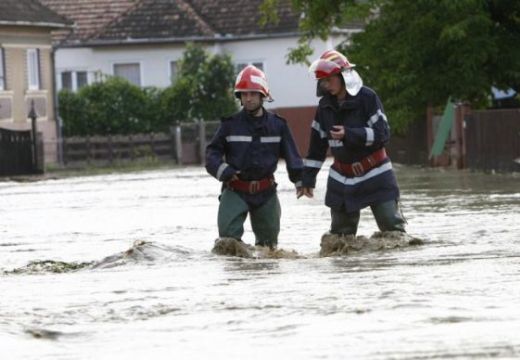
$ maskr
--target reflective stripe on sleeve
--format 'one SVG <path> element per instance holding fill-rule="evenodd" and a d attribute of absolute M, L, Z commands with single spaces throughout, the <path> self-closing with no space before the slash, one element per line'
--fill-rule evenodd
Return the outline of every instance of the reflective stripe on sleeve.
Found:
<path fill-rule="evenodd" d="M 303 159 L 303 163 L 305 167 L 309 167 L 321 169 L 323 162 L 321 161 L 309 159 Z"/>
<path fill-rule="evenodd" d="M 368 123 L 369 127 L 371 127 L 378 121 L 380 117 L 385 121 L 387 122 L 387 118 L 385 114 L 380 110 L 382 109 L 378 109 L 376 113 L 369 118 Z"/>
<path fill-rule="evenodd" d="M 373 144 L 374 140 L 374 130 L 370 128 L 365 128 L 366 134 L 366 146 L 370 146 Z"/>
<path fill-rule="evenodd" d="M 340 140 L 336 140 L 332 139 L 327 142 L 329 142 L 329 146 L 332 147 L 341 147 L 343 146 L 343 142 Z"/>
<path fill-rule="evenodd" d="M 320 125 L 317 121 L 313 120 L 311 125 L 312 129 L 316 130 L 320 135 L 320 136 L 322 139 L 327 137 L 326 132 L 322 130 Z"/>
<path fill-rule="evenodd" d="M 220 180 L 221 177 L 226 168 L 229 166 L 227 163 L 222 163 L 219 167 L 217 171 L 216 178 Z"/>

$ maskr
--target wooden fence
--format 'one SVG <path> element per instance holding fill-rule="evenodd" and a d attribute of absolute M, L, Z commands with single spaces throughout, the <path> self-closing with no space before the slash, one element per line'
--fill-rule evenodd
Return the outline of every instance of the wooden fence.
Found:
<path fill-rule="evenodd" d="M 85 164 L 100 165 L 143 159 L 173 160 L 180 164 L 199 164 L 204 162 L 204 154 L 206 145 L 213 135 L 219 122 L 197 122 L 195 123 L 183 123 L 171 128 L 169 133 L 159 133 L 124 135 L 83 137 L 67 137 L 63 139 L 63 157 L 65 166 L 80 166 Z"/>
<path fill-rule="evenodd" d="M 426 126 L 427 126 L 426 119 L 412 123 L 407 130 L 406 134 L 402 135 L 392 134 L 388 144 L 386 145 L 386 149 L 392 161 L 391 162 L 409 165 L 428 165 L 428 148 Z"/>
<path fill-rule="evenodd" d="M 110 136 L 76 137 L 64 138 L 63 143 L 63 147 L 64 161 L 65 165 L 81 162 L 94 163 L 112 163 L 127 160 L 134 160 L 139 158 L 152 157 L 158 158 L 173 157 L 171 138 L 168 134 L 136 134 L 138 135 L 119 136 Z"/>
<path fill-rule="evenodd" d="M 490 171 L 520 171 L 520 109 L 498 109 L 493 110 L 475 111 L 465 117 L 466 164 L 468 168 Z"/>
<path fill-rule="evenodd" d="M 170 133 L 141 134 L 121 136 L 71 137 L 64 138 L 63 145 L 64 163 L 70 166 L 85 164 L 103 165 L 116 162 L 137 160 L 145 158 L 169 159 L 181 164 L 204 164 L 205 146 L 210 142 L 220 123 L 219 121 L 208 121 L 210 122 L 183 123 L 170 129 Z M 387 148 L 392 160 L 397 163 L 410 164 L 427 164 L 426 122 L 418 122 L 411 126 L 406 136 L 392 136 Z M 310 126 L 305 126 L 300 123 L 288 123 L 301 153 L 306 156 Z"/>
<path fill-rule="evenodd" d="M 169 159 L 181 164 L 204 164 L 205 148 L 219 125 L 218 121 L 183 123 L 170 129 L 170 133 L 143 134 L 123 136 L 79 138 L 65 138 L 63 144 L 65 165 L 71 165 L 80 163 L 109 164 L 119 161 L 128 161 L 146 158 Z M 520 109 L 495 110 L 460 112 L 460 126 L 453 126 L 457 131 L 450 136 L 456 140 L 447 143 L 445 153 L 450 155 L 456 144 L 460 160 L 448 162 L 456 164 L 458 168 L 466 168 L 491 171 L 520 171 Z M 418 121 L 411 126 L 406 136 L 392 136 L 387 148 L 393 162 L 407 164 L 420 164 L 425 165 L 429 164 L 428 155 L 432 140 L 428 130 L 432 122 Z M 301 122 L 288 122 L 292 130 L 302 155 L 305 156 L 310 128 Z M 12 150 L 14 144 L 6 145 L 5 139 L 1 154 L 14 151 L 20 158 L 31 154 Z M 25 162 L 17 160 L 11 155 L 6 157 L 13 163 L 20 164 Z M 2 163 L 4 167 L 0 172 L 5 172 L 5 154 Z M 25 139 L 31 138 L 28 131 Z M 31 140 L 9 140 L 22 142 Z M 11 146 L 11 150 L 7 150 L 6 146 Z M 25 169 L 15 171 L 29 171 Z"/>
<path fill-rule="evenodd" d="M 6 176 L 27 174 L 31 174 L 37 172 L 35 162 L 33 159 L 33 145 L 31 133 L 31 130 L 21 131 L 17 131 L 4 129 L 0 129 L 0 176 Z"/>

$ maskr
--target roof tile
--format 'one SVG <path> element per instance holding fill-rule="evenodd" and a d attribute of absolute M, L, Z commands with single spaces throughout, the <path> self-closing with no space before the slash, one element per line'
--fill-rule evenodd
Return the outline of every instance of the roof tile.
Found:
<path fill-rule="evenodd" d="M 36 0 L 0 0 L 0 23 L 31 23 L 37 25 L 45 24 L 57 26 L 64 26 L 69 25 L 72 23 L 62 16 L 53 11 Z"/>

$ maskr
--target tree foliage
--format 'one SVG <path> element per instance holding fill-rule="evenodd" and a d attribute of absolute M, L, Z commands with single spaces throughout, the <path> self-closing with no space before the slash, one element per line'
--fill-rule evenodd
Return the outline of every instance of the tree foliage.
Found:
<path fill-rule="evenodd" d="M 441 107 L 449 96 L 462 101 L 468 101 L 475 107 L 487 106 L 491 87 L 520 89 L 520 0 L 370 0 L 364 1 L 342 0 L 292 0 L 293 7 L 304 14 L 300 27 L 303 33 L 301 44 L 306 45 L 305 39 L 316 37 L 327 38 L 333 26 L 341 27 L 344 22 L 357 16 L 364 16 L 366 23 L 365 31 L 353 35 L 349 46 L 346 42 L 340 48 L 357 67 L 366 84 L 376 90 L 381 97 L 395 129 L 402 130 L 410 122 L 423 116 L 427 104 Z M 290 60 L 304 61 L 302 54 L 306 55 L 304 46 L 291 53 Z"/>
<path fill-rule="evenodd" d="M 302 15 L 299 24 L 301 34 L 296 48 L 291 48 L 287 56 L 288 63 L 309 63 L 308 57 L 314 53 L 309 43 L 315 38 L 327 39 L 333 29 L 338 29 L 350 23 L 354 22 L 359 23 L 371 16 L 375 7 L 376 0 L 291 0 L 293 9 Z M 264 0 L 264 5 L 262 9 L 266 15 L 275 11 L 278 0 Z"/>
<path fill-rule="evenodd" d="M 427 104 L 442 106 L 450 96 L 461 101 L 470 102 L 475 108 L 489 105 L 491 86 L 503 88 L 520 86 L 520 48 L 513 43 L 520 44 L 520 2 L 475 0 L 442 1 L 426 0 L 412 1 L 396 0 L 382 3 L 380 16 L 367 24 L 365 31 L 354 36 L 352 46 L 342 49 L 360 66 L 364 79 L 379 92 L 398 128 L 403 129 L 406 124 L 423 116 Z M 510 6 L 503 6 L 508 2 Z M 516 25 L 514 18 L 516 12 Z"/>
<path fill-rule="evenodd" d="M 173 120 L 180 121 L 189 121 L 197 119 L 208 120 L 214 120 L 225 114 L 229 114 L 237 110 L 237 105 L 232 91 L 235 77 L 233 64 L 230 57 L 226 55 L 210 55 L 200 47 L 189 44 L 180 63 L 179 75 L 174 85 L 166 90 L 163 96 L 163 105 L 171 112 Z"/>
<path fill-rule="evenodd" d="M 189 45 L 180 64 L 179 76 L 173 85 L 165 89 L 161 89 L 153 87 L 143 88 L 136 86 L 121 78 L 104 76 L 100 81 L 82 88 L 76 93 L 65 90 L 59 92 L 59 107 L 64 126 L 64 135 L 69 136 L 108 135 L 156 132 L 164 132 L 177 121 L 192 121 L 196 119 L 213 120 L 237 110 L 237 103 L 232 93 L 234 81 L 234 68 L 230 58 L 223 55 L 210 56 L 202 48 Z"/>

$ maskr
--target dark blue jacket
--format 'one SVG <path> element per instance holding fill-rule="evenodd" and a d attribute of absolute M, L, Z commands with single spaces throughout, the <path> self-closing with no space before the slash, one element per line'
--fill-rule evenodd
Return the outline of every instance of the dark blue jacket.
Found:
<path fill-rule="evenodd" d="M 304 162 L 305 166 L 302 181 L 304 187 L 315 187 L 316 177 L 326 157 L 329 148 L 334 158 L 344 163 L 352 163 L 357 162 L 383 147 L 388 142 L 390 135 L 389 125 L 380 100 L 376 93 L 371 89 L 364 86 L 355 97 L 347 95 L 347 100 L 339 105 L 335 96 L 327 95 L 321 98 L 312 125 L 309 152 Z M 397 183 L 390 159 L 386 159 L 383 163 L 361 176 L 346 176 L 331 168 L 327 184 L 326 205 L 336 210 L 356 211 L 362 208 L 391 200 L 398 199 L 399 191 Z M 344 125 L 346 134 L 343 140 L 333 140 L 330 134 L 333 125 Z"/>
<path fill-rule="evenodd" d="M 277 115 L 264 110 L 264 115 L 258 118 L 250 116 L 243 110 L 231 116 L 223 119 L 212 140 L 206 149 L 206 170 L 219 181 L 226 182 L 236 173 L 240 172 L 238 176 L 242 180 L 259 180 L 273 175 L 276 169 L 280 158 L 285 159 L 290 180 L 298 186 L 300 185 L 303 162 L 298 152 L 290 130 L 285 120 Z M 253 194 L 238 192 L 251 207 L 256 207 L 262 205 L 277 191 L 274 186 L 273 189 Z"/>

